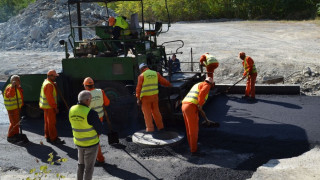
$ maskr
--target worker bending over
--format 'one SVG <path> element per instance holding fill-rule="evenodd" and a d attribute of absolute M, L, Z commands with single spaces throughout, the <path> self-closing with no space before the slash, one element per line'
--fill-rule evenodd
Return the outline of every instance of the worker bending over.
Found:
<path fill-rule="evenodd" d="M 39 104 L 40 108 L 44 110 L 44 130 L 46 141 L 55 144 L 65 144 L 64 140 L 61 140 L 58 136 L 56 126 L 56 114 L 60 112 L 59 111 L 57 105 L 57 91 L 56 82 L 55 84 L 56 79 L 59 75 L 57 74 L 55 70 L 49 70 L 47 73 L 47 79 L 45 79 L 43 83 L 41 88 Z"/>
<path fill-rule="evenodd" d="M 152 116 L 154 120 L 158 130 L 162 130 L 164 127 L 161 114 L 159 110 L 159 106 L 158 104 L 159 100 L 158 95 L 159 90 L 158 89 L 158 83 L 159 83 L 164 86 L 171 86 L 170 82 L 163 77 L 157 72 L 149 69 L 146 64 L 142 63 L 139 67 L 141 73 L 138 78 L 138 83 L 136 89 L 137 105 L 141 105 L 142 113 L 143 111 L 146 127 L 146 132 L 154 132 L 154 127 L 152 119 Z"/>
<path fill-rule="evenodd" d="M 219 65 L 219 63 L 216 58 L 215 58 L 211 55 L 208 53 L 203 54 L 200 58 L 200 64 L 206 67 L 207 73 L 208 73 L 207 76 L 212 78 L 213 80 L 213 75 L 214 71 Z"/>
<path fill-rule="evenodd" d="M 11 143 L 15 143 L 19 142 L 24 140 L 23 139 L 22 137 L 19 133 L 20 123 L 20 115 L 21 109 L 24 104 L 23 103 L 23 90 L 21 87 L 20 81 L 20 77 L 17 75 L 12 75 L 10 79 L 10 84 L 7 85 L 5 89 L 3 94 L 4 98 L 4 104 L 8 112 L 9 119 L 10 123 L 8 131 L 7 140 L 7 141 Z"/>
<path fill-rule="evenodd" d="M 182 105 L 182 110 L 186 128 L 186 132 L 189 145 L 192 157 L 193 156 L 197 156 L 202 154 L 198 151 L 197 143 L 198 141 L 199 123 L 199 116 L 198 114 L 208 97 L 210 90 L 213 85 L 213 80 L 211 77 L 207 77 L 204 82 L 201 82 L 194 85 L 184 99 L 183 98 Z"/>
<path fill-rule="evenodd" d="M 104 112 L 104 106 L 109 106 L 110 102 L 104 91 L 101 89 L 96 89 L 94 86 L 94 82 L 92 78 L 90 77 L 86 77 L 88 78 L 85 78 L 83 83 L 85 90 L 87 90 L 91 93 L 92 97 L 91 102 L 89 107 L 97 112 L 99 116 L 100 121 L 103 122 Z M 102 153 L 101 148 L 99 143 L 98 148 L 98 152 L 96 160 L 96 166 L 100 166 L 104 164 L 105 163 L 105 159 Z"/>
<path fill-rule="evenodd" d="M 244 68 L 243 78 L 248 77 L 247 80 L 245 94 L 245 96 L 243 96 L 244 99 L 255 100 L 255 85 L 257 74 L 257 72 L 253 59 L 245 54 L 244 52 L 240 52 L 239 54 L 239 58 L 244 61 L 242 63 L 242 64 Z"/>
<path fill-rule="evenodd" d="M 69 120 L 71 124 L 72 128 L 73 138 L 74 143 L 77 147 L 78 151 L 78 159 L 77 180 L 91 180 L 93 175 L 95 160 L 97 156 L 99 143 L 99 136 L 102 132 L 102 124 L 100 120 L 97 112 L 89 108 L 91 101 L 92 97 L 90 91 L 84 90 L 79 93 L 78 98 L 78 104 L 71 107 L 69 114 Z"/>

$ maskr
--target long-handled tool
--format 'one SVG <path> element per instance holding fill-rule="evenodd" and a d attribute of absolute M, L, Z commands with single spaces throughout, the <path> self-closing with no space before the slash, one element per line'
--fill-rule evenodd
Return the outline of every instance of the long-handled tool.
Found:
<path fill-rule="evenodd" d="M 199 111 L 202 116 L 202 117 L 206 120 L 202 122 L 202 126 L 204 127 L 211 128 L 211 127 L 215 128 L 220 127 L 220 124 L 218 122 L 214 122 L 209 120 L 208 119 L 205 113 L 202 109 L 199 108 Z"/>
<path fill-rule="evenodd" d="M 19 125 L 19 138 L 21 142 L 28 143 L 29 141 L 26 135 L 22 133 L 21 116 L 19 101 L 18 97 L 18 93 L 16 85 L 15 86 L 16 100 L 18 108 Z"/>
<path fill-rule="evenodd" d="M 228 93 L 230 89 L 234 87 L 236 85 L 247 77 L 248 76 L 243 76 L 243 77 L 232 85 L 233 86 L 228 87 L 225 91 L 216 93 L 215 95 L 218 95 Z"/>
<path fill-rule="evenodd" d="M 67 109 L 68 111 L 69 109 L 69 107 L 65 99 L 62 94 L 62 93 L 60 89 L 56 84 L 55 86 L 60 97 L 63 101 Z"/>
<path fill-rule="evenodd" d="M 104 106 L 103 105 L 104 112 L 105 118 L 106 116 L 106 122 L 107 120 L 109 132 L 107 134 L 108 138 L 108 142 L 110 145 L 113 144 L 118 144 L 119 142 L 119 137 L 118 133 L 113 131 L 112 128 L 111 122 L 109 118 L 106 110 Z"/>

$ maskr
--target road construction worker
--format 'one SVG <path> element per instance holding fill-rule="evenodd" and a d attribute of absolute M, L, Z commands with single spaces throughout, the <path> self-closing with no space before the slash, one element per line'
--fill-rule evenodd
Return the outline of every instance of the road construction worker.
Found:
<path fill-rule="evenodd" d="M 246 95 L 242 97 L 246 99 L 250 98 L 250 100 L 255 100 L 255 86 L 257 74 L 257 72 L 253 59 L 245 54 L 244 52 L 240 52 L 239 54 L 239 58 L 242 60 L 243 60 L 242 64 L 244 68 L 243 78 L 248 77 L 247 80 L 245 94 Z"/>
<path fill-rule="evenodd" d="M 120 35 L 129 35 L 130 33 L 129 29 L 129 25 L 125 17 L 121 16 L 119 16 L 115 18 L 112 16 L 108 18 L 109 26 L 113 26 L 113 32 L 112 30 L 113 38 L 115 39 L 119 39 Z"/>
<path fill-rule="evenodd" d="M 89 107 L 97 112 L 99 116 L 100 121 L 103 122 L 104 112 L 104 106 L 109 106 L 110 102 L 110 101 L 103 90 L 101 89 L 96 89 L 94 86 L 94 82 L 92 78 L 90 77 L 88 77 L 84 79 L 83 83 L 85 90 L 87 90 L 91 93 L 92 97 L 92 99 Z M 102 165 L 105 163 L 105 159 L 102 153 L 100 145 L 98 147 L 98 152 L 96 160 L 97 160 L 96 163 L 97 166 Z"/>
<path fill-rule="evenodd" d="M 211 77 L 207 77 L 204 82 L 201 82 L 194 85 L 184 99 L 183 98 L 182 105 L 182 110 L 186 128 L 186 132 L 189 145 L 191 153 L 192 156 L 196 156 L 201 154 L 198 150 L 197 143 L 198 139 L 199 125 L 199 110 L 202 110 L 202 107 L 207 99 L 211 88 L 213 85 L 213 80 Z"/>
<path fill-rule="evenodd" d="M 147 65 L 143 63 L 138 66 L 140 67 L 139 68 L 141 73 L 138 78 L 138 83 L 136 88 L 136 92 L 137 104 L 141 105 L 142 113 L 143 111 L 146 127 L 146 132 L 154 132 L 154 127 L 152 119 L 153 116 L 156 126 L 159 131 L 163 129 L 164 127 L 161 114 L 159 110 L 159 106 L 158 104 L 159 100 L 158 95 L 159 90 L 158 89 L 158 83 L 159 83 L 164 86 L 171 86 L 170 82 L 163 77 L 157 72 L 149 69 Z"/>
<path fill-rule="evenodd" d="M 23 90 L 21 87 L 20 81 L 20 77 L 17 75 L 12 75 L 10 79 L 10 84 L 7 85 L 4 91 L 4 104 L 8 112 L 8 114 L 10 122 L 9 128 L 8 130 L 7 141 L 11 143 L 15 143 L 21 141 L 22 141 L 20 134 L 19 136 L 20 120 L 20 116 L 21 108 L 24 104 L 23 103 Z"/>
<path fill-rule="evenodd" d="M 57 105 L 57 89 L 55 81 L 59 74 L 57 74 L 55 70 L 49 70 L 47 73 L 47 79 L 45 79 L 42 85 L 40 94 L 39 105 L 42 110 L 43 108 L 44 114 L 44 135 L 48 143 L 49 142 L 55 144 L 64 144 L 65 142 L 58 137 L 56 126 L 56 114 L 60 112 L 59 111 Z"/>
<path fill-rule="evenodd" d="M 78 157 L 77 180 L 91 180 L 93 175 L 95 160 L 97 156 L 100 139 L 99 141 L 99 135 L 103 132 L 102 125 L 97 112 L 89 108 L 92 98 L 91 93 L 86 90 L 82 90 L 78 95 L 78 104 L 71 107 L 69 113 L 69 120 L 72 126 L 73 138 L 74 143 L 77 147 L 78 151 Z"/>
<path fill-rule="evenodd" d="M 169 67 L 171 67 L 171 72 L 173 73 L 181 71 L 180 67 L 180 63 L 179 59 L 176 58 L 176 54 L 173 54 L 172 57 L 172 59 L 169 58 L 168 64 L 169 62 Z"/>
<path fill-rule="evenodd" d="M 207 73 L 208 73 L 207 76 L 212 78 L 213 80 L 213 75 L 214 71 L 219 65 L 219 63 L 216 58 L 215 58 L 211 55 L 208 53 L 203 54 L 200 58 L 200 64 L 206 67 Z"/>

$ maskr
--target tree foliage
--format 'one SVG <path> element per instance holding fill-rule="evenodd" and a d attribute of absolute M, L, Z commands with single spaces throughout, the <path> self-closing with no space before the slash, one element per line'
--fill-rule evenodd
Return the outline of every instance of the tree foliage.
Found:
<path fill-rule="evenodd" d="M 0 23 L 3 22 L 7 21 L 9 18 L 18 14 L 20 10 L 21 10 L 27 7 L 30 3 L 35 2 L 35 0 L 1 0 L 0 3 Z"/>
<path fill-rule="evenodd" d="M 277 20 L 282 19 L 292 20 L 309 19 L 315 18 L 319 10 L 319 6 L 320 0 L 168 0 L 168 6 L 170 17 L 172 21 L 187 21 L 209 19 L 231 18 L 250 19 L 273 19 Z M 146 21 L 153 21 L 158 20 L 167 21 L 168 19 L 165 6 L 165 0 L 144 0 L 144 17 Z M 118 2 L 113 4 L 113 8 L 119 15 L 123 15 L 129 17 L 133 13 L 137 12 L 141 14 L 139 7 L 139 2 Z"/>
<path fill-rule="evenodd" d="M 273 19 L 277 20 L 284 19 L 290 20 L 311 19 L 320 14 L 320 0 L 167 0 L 168 8 L 171 20 L 172 21 L 186 21 L 212 19 L 229 18 L 250 19 Z M 144 17 L 146 21 L 168 21 L 167 11 L 165 5 L 165 0 L 143 0 L 144 12 Z M 19 13 L 20 10 L 26 7 L 30 3 L 34 2 L 36 0 L 0 0 L 0 22 L 6 21 L 11 17 Z M 118 14 L 124 16 L 129 17 L 134 13 L 142 14 L 140 2 L 135 2 L 119 1 L 119 2 L 108 4 L 108 7 L 114 10 Z"/>

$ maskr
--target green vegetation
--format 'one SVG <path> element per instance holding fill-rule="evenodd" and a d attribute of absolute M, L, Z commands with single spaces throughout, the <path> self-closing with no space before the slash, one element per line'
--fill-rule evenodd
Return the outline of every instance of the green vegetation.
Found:
<path fill-rule="evenodd" d="M 30 3 L 35 2 L 35 0 L 1 0 L 0 3 L 0 23 L 2 22 L 6 22 L 7 20 L 13 16 L 17 15 L 19 12 L 21 10 L 27 7 Z"/>
<path fill-rule="evenodd" d="M 317 15 L 320 15 L 320 0 L 168 0 L 168 5 L 170 16 L 172 21 L 186 21 L 210 19 L 214 19 L 227 18 L 231 19 L 235 18 L 252 20 L 253 19 L 268 19 L 281 20 L 279 19 L 291 20 L 314 19 Z M 144 9 L 145 7 L 144 16 L 146 21 L 155 21 L 157 16 L 157 20 L 167 21 L 165 5 L 165 0 L 144 0 Z M 138 7 L 137 2 L 119 2 L 110 6 L 120 15 L 130 17 L 130 14 L 137 12 L 140 14 Z"/>
<path fill-rule="evenodd" d="M 210 19 L 214 19 L 227 18 L 231 19 L 235 18 L 252 20 L 253 19 L 295 20 L 310 19 L 314 19 L 317 15 L 320 16 L 320 0 L 168 0 L 168 7 L 170 15 L 172 21 L 186 21 Z M 164 21 L 168 21 L 165 5 L 165 0 L 144 0 L 144 16 L 146 21 L 154 21 L 159 20 Z M 35 2 L 35 0 L 0 0 L 0 22 L 5 22 L 11 17 L 17 15 L 21 9 L 25 8 L 30 3 Z M 109 7 L 115 10 L 118 14 L 129 17 L 132 14 L 137 12 L 141 15 L 139 2 L 127 2 L 122 1 L 109 5 Z"/>
<path fill-rule="evenodd" d="M 26 178 L 26 180 L 37 180 L 46 179 L 49 173 L 51 173 L 51 170 L 48 169 L 48 165 L 43 165 L 39 167 L 39 171 L 38 172 L 36 168 L 31 169 L 29 173 L 34 175 L 34 177 L 33 178 L 29 177 Z M 48 154 L 49 158 L 47 161 L 48 161 L 49 165 L 54 165 L 56 161 L 56 163 L 66 162 L 69 159 L 65 158 L 61 158 L 55 161 L 54 160 L 53 161 L 54 157 L 53 153 L 49 153 L 51 154 Z M 58 173 L 56 173 L 56 178 L 60 180 L 60 179 L 65 178 L 65 176 Z M 38 159 L 37 162 L 39 163 Z"/>

